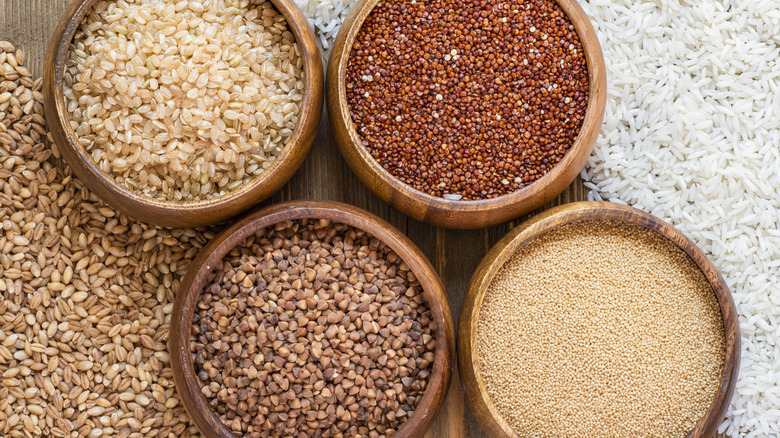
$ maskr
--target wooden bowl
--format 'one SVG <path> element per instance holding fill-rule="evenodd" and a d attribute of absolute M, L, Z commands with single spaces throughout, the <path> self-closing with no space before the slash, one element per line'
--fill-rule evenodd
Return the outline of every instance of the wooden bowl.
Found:
<path fill-rule="evenodd" d="M 712 287 L 721 310 L 725 332 L 725 344 L 726 350 L 724 368 L 718 390 L 707 412 L 689 434 L 687 438 L 709 437 L 714 435 L 724 418 L 735 388 L 740 360 L 740 329 L 734 302 L 725 282 L 713 264 L 702 251 L 688 238 L 669 224 L 654 216 L 634 208 L 607 202 L 577 202 L 548 210 L 526 221 L 511 231 L 494 246 L 481 262 L 472 278 L 463 303 L 458 331 L 459 371 L 467 398 L 479 423 L 488 435 L 495 438 L 520 438 L 502 417 L 493 404 L 487 392 L 479 370 L 476 343 L 476 333 L 479 314 L 486 291 L 498 271 L 518 249 L 536 237 L 559 226 L 575 222 L 600 219 L 621 221 L 638 225 L 654 231 L 665 237 L 684 251 L 698 266 Z"/>
<path fill-rule="evenodd" d="M 64 74 L 71 42 L 81 23 L 97 0 L 73 0 L 55 31 L 49 45 L 44 72 L 44 87 L 45 111 L 49 129 L 60 152 L 78 178 L 101 199 L 112 207 L 136 219 L 159 226 L 178 227 L 192 227 L 212 224 L 228 219 L 266 199 L 281 188 L 295 173 L 305 157 L 313 141 L 321 118 L 324 89 L 321 55 L 312 30 L 302 13 L 292 0 L 271 0 L 275 7 L 287 20 L 289 26 L 296 39 L 303 62 L 305 92 L 298 124 L 282 153 L 268 169 L 249 183 L 236 190 L 216 198 L 202 201 L 174 202 L 155 199 L 136 193 L 117 183 L 97 167 L 89 154 L 79 145 L 76 135 L 70 125 L 64 95 Z"/>
<path fill-rule="evenodd" d="M 363 0 L 356 4 L 342 26 L 331 53 L 327 73 L 327 104 L 331 125 L 342 154 L 352 170 L 380 199 L 412 218 L 441 227 L 465 229 L 484 228 L 516 218 L 544 205 L 561 193 L 578 175 L 592 151 L 601 127 L 605 110 L 607 90 L 606 70 L 602 51 L 596 34 L 588 18 L 576 0 L 556 0 L 572 22 L 583 44 L 589 73 L 589 100 L 583 125 L 579 134 L 571 148 L 556 166 L 539 180 L 513 193 L 486 200 L 456 201 L 430 195 L 415 189 L 396 178 L 375 161 L 363 144 L 353 124 L 346 95 L 346 73 L 350 52 L 360 28 L 371 11 L 381 0 Z"/>
<path fill-rule="evenodd" d="M 190 267 L 179 288 L 173 310 L 169 348 L 175 384 L 184 406 L 197 427 L 205 438 L 233 438 L 231 432 L 211 409 L 201 391 L 201 385 L 194 368 L 190 346 L 192 320 L 202 291 L 206 286 L 214 267 L 231 249 L 259 230 L 284 221 L 309 218 L 325 219 L 343 223 L 367 232 L 385 243 L 405 261 L 420 283 L 431 310 L 435 330 L 436 344 L 433 367 L 427 389 L 415 411 L 393 437 L 400 438 L 422 437 L 434 419 L 444 400 L 449 386 L 454 364 L 454 327 L 450 307 L 440 279 L 422 252 L 402 233 L 383 220 L 359 208 L 335 202 L 325 201 L 293 201 L 269 206 L 242 219 L 220 234 L 201 251 Z"/>

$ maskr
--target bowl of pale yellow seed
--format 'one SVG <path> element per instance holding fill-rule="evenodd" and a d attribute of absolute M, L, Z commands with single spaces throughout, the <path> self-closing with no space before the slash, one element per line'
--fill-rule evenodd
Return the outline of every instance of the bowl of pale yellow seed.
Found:
<path fill-rule="evenodd" d="M 181 283 L 173 310 L 170 347 L 173 375 L 180 399 L 204 437 L 211 438 L 249 437 L 342 437 L 407 438 L 423 436 L 438 412 L 449 387 L 454 358 L 454 327 L 448 301 L 438 276 L 423 254 L 407 237 L 382 220 L 358 208 L 328 201 L 294 201 L 271 206 L 245 217 L 215 238 L 196 258 Z"/>
<path fill-rule="evenodd" d="M 707 256 L 676 228 L 649 214 L 627 206 L 602 202 L 580 202 L 551 209 L 522 223 L 494 246 L 474 274 L 461 310 L 458 341 L 460 374 L 468 401 L 480 424 L 490 437 L 537 438 L 596 437 L 647 437 L 674 438 L 713 436 L 725 415 L 735 387 L 739 365 L 740 335 L 734 301 L 722 277 Z"/>
<path fill-rule="evenodd" d="M 159 226 L 198 226 L 223 222 L 274 194 L 297 170 L 310 148 L 321 116 L 323 93 L 322 60 L 310 26 L 294 2 L 287 0 L 209 0 L 203 1 L 79 0 L 72 2 L 51 39 L 44 76 L 47 119 L 58 151 L 82 181 L 107 204 L 137 219 Z"/>

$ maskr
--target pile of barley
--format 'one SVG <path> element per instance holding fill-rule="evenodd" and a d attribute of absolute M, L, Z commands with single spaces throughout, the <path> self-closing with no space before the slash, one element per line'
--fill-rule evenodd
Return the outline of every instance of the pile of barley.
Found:
<path fill-rule="evenodd" d="M 218 197 L 243 186 L 269 168 L 281 153 L 297 125 L 304 90 L 302 62 L 297 44 L 284 18 L 269 1 L 231 0 L 178 1 L 172 0 L 108 0 L 98 2 L 82 24 L 71 47 L 65 80 L 65 97 L 72 127 L 81 143 L 101 170 L 129 189 L 149 197 L 171 201 L 192 201 Z"/>
<path fill-rule="evenodd" d="M 45 136 L 40 79 L 34 80 L 22 65 L 23 55 L 8 43 L 0 42 L 0 215 L 2 222 L 0 265 L 0 436 L 10 438 L 37 437 L 188 437 L 196 434 L 176 396 L 167 348 L 173 293 L 190 260 L 211 235 L 189 230 L 167 230 L 151 228 L 112 212 L 65 171 L 47 162 L 52 152 L 43 145 Z"/>

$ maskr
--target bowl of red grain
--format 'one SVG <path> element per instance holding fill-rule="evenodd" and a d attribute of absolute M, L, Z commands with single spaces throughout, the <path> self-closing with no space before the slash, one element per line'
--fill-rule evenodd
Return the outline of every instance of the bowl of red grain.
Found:
<path fill-rule="evenodd" d="M 379 198 L 414 219 L 447 228 L 482 228 L 515 219 L 553 200 L 577 177 L 592 151 L 603 120 L 606 100 L 606 72 L 600 43 L 588 18 L 575 0 L 483 0 L 474 2 L 434 0 L 361 0 L 347 18 L 332 50 L 327 73 L 327 97 L 329 117 L 338 145 L 351 169 Z"/>

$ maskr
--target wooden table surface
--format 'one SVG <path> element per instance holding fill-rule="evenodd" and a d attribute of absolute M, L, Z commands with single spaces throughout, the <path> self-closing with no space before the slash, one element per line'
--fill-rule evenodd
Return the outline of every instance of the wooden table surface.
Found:
<path fill-rule="evenodd" d="M 425 253 L 441 276 L 450 300 L 456 324 L 464 294 L 471 275 L 490 247 L 508 231 L 515 222 L 482 230 L 464 231 L 445 230 L 417 222 L 399 213 L 376 198 L 353 175 L 340 155 L 330 130 L 327 114 L 325 114 L 311 152 L 300 169 L 287 185 L 267 202 L 277 202 L 295 199 L 324 199 L 344 202 L 363 208 L 383 218 L 408 235 Z M 36 77 L 42 75 L 43 63 L 49 38 L 70 0 L 0 0 L 0 40 L 10 41 L 25 51 L 27 65 Z M 436 421 L 425 438 L 471 438 L 486 437 L 468 408 L 456 371 L 448 397 Z M 587 193 L 579 177 L 563 194 L 545 208 L 585 199 Z"/>

